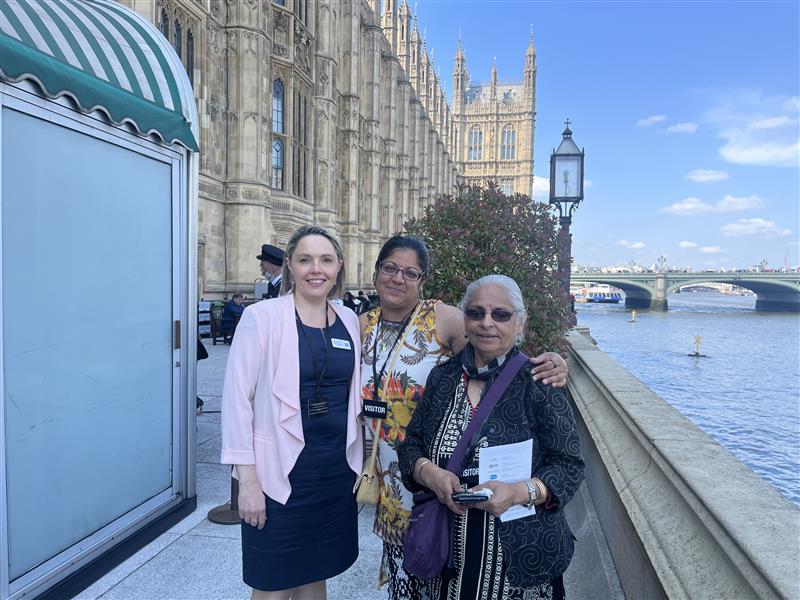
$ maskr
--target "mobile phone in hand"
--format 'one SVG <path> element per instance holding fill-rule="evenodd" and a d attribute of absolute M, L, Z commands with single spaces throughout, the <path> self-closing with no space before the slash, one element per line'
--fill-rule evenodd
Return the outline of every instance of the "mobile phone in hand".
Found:
<path fill-rule="evenodd" d="M 486 502 L 489 498 L 488 494 L 477 492 L 469 492 L 466 491 L 462 492 L 457 492 L 452 494 L 452 498 L 454 502 L 462 504 L 468 504 Z"/>

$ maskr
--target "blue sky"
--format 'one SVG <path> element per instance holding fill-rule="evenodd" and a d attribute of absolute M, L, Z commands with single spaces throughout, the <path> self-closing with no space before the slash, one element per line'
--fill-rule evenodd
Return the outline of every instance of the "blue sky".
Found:
<path fill-rule="evenodd" d="M 632 260 L 647 266 L 665 254 L 670 265 L 696 268 L 745 267 L 767 260 L 771 268 L 800 265 L 799 115 L 800 111 L 800 2 L 568 2 L 420 0 L 417 4 L 420 28 L 424 30 L 450 99 L 453 64 L 459 29 L 472 81 L 487 81 L 496 56 L 499 81 L 521 81 L 531 24 L 537 53 L 537 118 L 535 148 L 536 199 L 546 201 L 550 151 L 560 142 L 564 119 L 570 117 L 576 143 L 586 149 L 586 198 L 573 216 L 573 255 L 578 265 L 624 265 Z"/>

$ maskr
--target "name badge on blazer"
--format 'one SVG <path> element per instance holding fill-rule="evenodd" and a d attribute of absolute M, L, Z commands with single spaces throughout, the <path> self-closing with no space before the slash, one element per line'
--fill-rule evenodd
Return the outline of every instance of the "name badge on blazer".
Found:
<path fill-rule="evenodd" d="M 349 340 L 340 339 L 336 338 L 331 338 L 332 347 L 338 349 L 351 350 L 351 344 Z"/>

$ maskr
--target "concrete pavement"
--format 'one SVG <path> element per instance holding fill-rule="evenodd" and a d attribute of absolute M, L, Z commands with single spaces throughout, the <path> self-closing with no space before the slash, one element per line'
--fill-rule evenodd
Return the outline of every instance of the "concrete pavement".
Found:
<path fill-rule="evenodd" d="M 215 525 L 205 518 L 209 510 L 227 501 L 230 495 L 229 466 L 219 465 L 220 447 L 220 406 L 223 377 L 229 346 L 215 345 L 206 340 L 210 358 L 198 363 L 198 394 L 205 400 L 204 413 L 197 418 L 197 510 L 75 597 L 81 600 L 105 599 L 109 600 L 236 599 L 250 598 L 250 590 L 241 580 L 241 558 L 240 529 L 238 525 Z M 583 485 L 581 491 L 567 508 L 570 525 L 578 539 L 575 557 L 565 577 L 568 598 L 584 600 L 624 598 L 588 493 Z M 386 590 L 376 590 L 377 573 L 381 556 L 381 543 L 371 530 L 374 511 L 366 506 L 359 515 L 360 551 L 358 560 L 351 569 L 328 582 L 329 599 L 377 600 L 386 598 Z"/>

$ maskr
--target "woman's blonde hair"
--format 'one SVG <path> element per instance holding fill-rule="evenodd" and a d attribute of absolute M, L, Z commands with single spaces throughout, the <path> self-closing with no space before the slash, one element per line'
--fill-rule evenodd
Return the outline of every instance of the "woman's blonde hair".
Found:
<path fill-rule="evenodd" d="M 295 283 L 293 276 L 289 268 L 289 264 L 300 240 L 305 237 L 311 235 L 318 235 L 327 239 L 332 245 L 335 251 L 337 258 L 340 262 L 340 266 L 335 285 L 328 294 L 328 299 L 337 298 L 341 296 L 344 287 L 345 275 L 345 267 L 342 247 L 338 240 L 330 233 L 322 227 L 314 225 L 306 225 L 299 228 L 292 236 L 287 244 L 285 251 L 285 255 L 281 275 L 281 295 L 285 295 L 294 291 Z"/>

